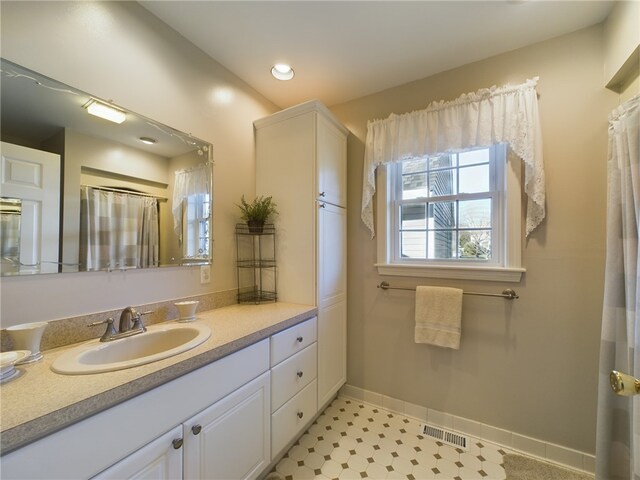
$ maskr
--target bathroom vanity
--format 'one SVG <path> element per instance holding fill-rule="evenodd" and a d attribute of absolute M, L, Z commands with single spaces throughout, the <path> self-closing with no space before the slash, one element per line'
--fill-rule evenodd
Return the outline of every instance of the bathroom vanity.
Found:
<path fill-rule="evenodd" d="M 255 478 L 265 471 L 303 431 L 323 406 L 317 404 L 317 309 L 306 305 L 276 303 L 267 305 L 232 306 L 199 313 L 197 321 L 210 327 L 213 335 L 204 343 L 184 353 L 150 364 L 119 371 L 86 375 L 57 375 L 50 370 L 50 365 L 70 347 L 63 347 L 46 352 L 42 363 L 25 366 L 22 377 L 2 386 L 2 478 L 131 478 L 140 476 L 158 478 Z"/>

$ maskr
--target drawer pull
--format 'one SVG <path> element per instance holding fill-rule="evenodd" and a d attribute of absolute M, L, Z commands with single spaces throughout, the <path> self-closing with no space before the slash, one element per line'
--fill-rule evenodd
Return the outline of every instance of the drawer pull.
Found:
<path fill-rule="evenodd" d="M 302 371 L 298 371 L 297 374 L 298 377 L 301 378 L 303 377 L 303 373 Z"/>
<path fill-rule="evenodd" d="M 303 341 L 304 340 L 302 336 L 298 336 L 296 340 L 297 342 L 302 343 Z"/>
<path fill-rule="evenodd" d="M 301 419 L 303 418 L 304 414 L 302 411 L 299 411 L 297 414 L 298 418 Z"/>
<path fill-rule="evenodd" d="M 183 444 L 183 439 L 181 438 L 177 438 L 179 439 L 174 439 L 172 442 L 173 448 L 177 450 L 181 448 Z"/>
<path fill-rule="evenodd" d="M 202 428 L 201 425 L 197 424 L 192 427 L 192 432 L 195 436 L 196 435 L 200 434 Z"/>

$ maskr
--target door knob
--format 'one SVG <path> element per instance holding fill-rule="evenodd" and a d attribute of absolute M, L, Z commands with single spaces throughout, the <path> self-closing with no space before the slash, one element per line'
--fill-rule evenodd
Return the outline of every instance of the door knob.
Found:
<path fill-rule="evenodd" d="M 610 374 L 610 383 L 613 390 L 617 395 L 626 396 L 631 396 L 640 394 L 640 379 L 635 378 L 630 375 L 613 370 Z"/>

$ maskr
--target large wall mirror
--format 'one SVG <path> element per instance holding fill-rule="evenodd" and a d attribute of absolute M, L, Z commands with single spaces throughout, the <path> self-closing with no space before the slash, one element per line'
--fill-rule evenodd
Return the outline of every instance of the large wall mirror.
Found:
<path fill-rule="evenodd" d="M 1 256 L 0 271 L 2 275 L 132 269 L 176 265 L 200 265 L 211 263 L 212 149 L 210 144 L 7 61 L 1 58 L 1 129 L 0 238 Z"/>

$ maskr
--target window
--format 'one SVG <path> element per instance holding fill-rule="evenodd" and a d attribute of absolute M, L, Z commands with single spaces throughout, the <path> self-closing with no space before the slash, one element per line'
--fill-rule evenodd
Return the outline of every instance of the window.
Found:
<path fill-rule="evenodd" d="M 209 258 L 210 233 L 209 232 L 210 206 L 210 195 L 207 193 L 197 193 L 188 196 L 186 201 L 184 241 L 184 260 Z"/>
<path fill-rule="evenodd" d="M 384 197 L 385 205 L 379 205 L 378 212 L 386 217 L 378 220 L 378 225 L 386 225 L 386 235 L 377 236 L 383 244 L 379 251 L 378 268 L 381 274 L 430 276 L 450 278 L 464 278 L 512 281 L 521 277 L 520 258 L 520 201 L 519 182 L 514 172 L 507 176 L 507 145 L 499 145 L 428 157 L 416 158 L 387 165 L 386 174 L 386 195 L 379 189 L 379 199 Z"/>

